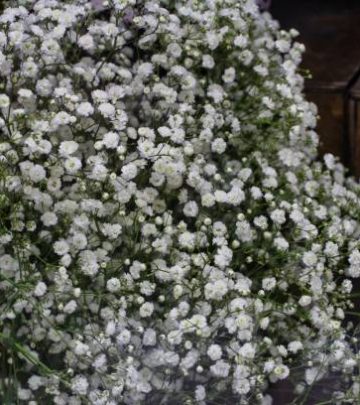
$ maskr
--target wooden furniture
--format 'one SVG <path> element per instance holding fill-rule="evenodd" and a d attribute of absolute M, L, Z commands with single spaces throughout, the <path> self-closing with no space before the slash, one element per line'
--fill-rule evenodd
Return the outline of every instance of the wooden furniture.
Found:
<path fill-rule="evenodd" d="M 320 153 L 330 152 L 339 156 L 355 175 L 360 176 L 360 122 L 358 123 L 360 92 L 360 83 L 358 79 L 360 72 L 360 40 L 360 2 L 356 0 L 303 0 L 299 1 L 279 0 L 273 0 L 271 12 L 284 29 L 295 28 L 301 33 L 297 40 L 305 44 L 306 48 L 302 67 L 309 70 L 312 75 L 312 79 L 307 80 L 305 88 L 308 99 L 316 103 L 319 110 L 318 132 L 320 136 L 321 144 Z"/>
<path fill-rule="evenodd" d="M 359 78 L 350 90 L 349 95 L 348 113 L 349 127 L 349 135 L 351 170 L 358 176 L 360 176 L 360 80 Z"/>

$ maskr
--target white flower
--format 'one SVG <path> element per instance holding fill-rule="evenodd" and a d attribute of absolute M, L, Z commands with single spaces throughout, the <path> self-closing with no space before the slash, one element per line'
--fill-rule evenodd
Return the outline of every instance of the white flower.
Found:
<path fill-rule="evenodd" d="M 266 330 L 268 327 L 270 323 L 270 321 L 269 317 L 265 317 L 261 319 L 259 323 L 261 329 Z"/>
<path fill-rule="evenodd" d="M 31 397 L 31 390 L 20 388 L 18 388 L 18 390 L 17 394 L 20 400 L 27 401 L 29 401 Z"/>
<path fill-rule="evenodd" d="M 279 209 L 275 209 L 270 215 L 270 219 L 271 218 L 273 222 L 279 225 L 281 225 L 285 223 L 286 222 L 286 218 L 284 210 Z"/>
<path fill-rule="evenodd" d="M 107 363 L 107 359 L 105 354 L 99 354 L 92 363 L 92 367 L 93 366 L 95 370 L 101 370 Z"/>
<path fill-rule="evenodd" d="M 78 39 L 78 45 L 85 50 L 89 50 L 93 49 L 95 44 L 94 43 L 93 37 L 89 34 L 85 34 Z"/>
<path fill-rule="evenodd" d="M 307 295 L 303 295 L 299 300 L 299 305 L 303 306 L 304 307 L 310 305 L 311 301 L 312 303 L 312 299 L 311 297 Z"/>
<path fill-rule="evenodd" d="M 212 56 L 210 55 L 203 55 L 202 60 L 202 66 L 207 69 L 211 69 L 215 66 L 215 62 Z"/>
<path fill-rule="evenodd" d="M 39 95 L 44 96 L 49 96 L 51 93 L 53 89 L 52 83 L 47 79 L 45 78 L 37 81 L 36 86 L 36 91 Z"/>
<path fill-rule="evenodd" d="M 82 166 L 81 161 L 79 158 L 75 157 L 70 157 L 65 160 L 64 165 L 65 168 L 68 173 L 73 174 L 77 173 L 81 168 Z"/>
<path fill-rule="evenodd" d="M 240 241 L 245 242 L 249 242 L 253 240 L 253 233 L 250 225 L 247 221 L 244 220 L 236 222 L 236 234 Z"/>
<path fill-rule="evenodd" d="M 46 294 L 47 288 L 47 287 L 45 283 L 40 281 L 41 282 L 38 282 L 34 290 L 34 295 L 37 297 L 41 297 Z"/>
<path fill-rule="evenodd" d="M 80 232 L 76 232 L 72 237 L 70 241 L 71 241 L 72 248 L 73 247 L 77 250 L 81 250 L 85 248 L 88 245 L 86 236 L 82 233 Z"/>
<path fill-rule="evenodd" d="M 239 187 L 233 187 L 229 193 L 228 191 L 227 197 L 227 201 L 228 203 L 236 206 L 238 205 L 245 200 L 245 194 L 243 190 Z"/>
<path fill-rule="evenodd" d="M 315 266 L 318 260 L 317 256 L 314 252 L 310 251 L 306 252 L 305 252 L 302 259 L 303 263 L 308 267 L 310 267 Z"/>
<path fill-rule="evenodd" d="M 185 248 L 192 250 L 195 246 L 195 236 L 193 233 L 187 232 L 183 232 L 185 233 L 180 234 L 179 239 L 180 247 L 181 245 L 184 249 Z"/>
<path fill-rule="evenodd" d="M 228 266 L 229 266 L 232 260 L 233 256 L 233 251 L 229 248 L 226 246 L 221 246 L 221 248 L 217 250 L 214 261 L 216 265 L 223 269 Z"/>
<path fill-rule="evenodd" d="M 98 89 L 94 89 L 91 94 L 93 99 L 96 103 L 102 103 L 107 101 L 108 99 L 108 94 L 106 91 Z"/>
<path fill-rule="evenodd" d="M 225 191 L 221 190 L 216 190 L 214 195 L 216 202 L 221 203 L 227 203 L 228 201 L 228 195 Z"/>
<path fill-rule="evenodd" d="M 227 282 L 224 280 L 216 280 L 216 281 L 208 283 L 205 286 L 205 295 L 206 299 L 211 300 L 220 300 L 227 294 L 228 290 Z"/>
<path fill-rule="evenodd" d="M 53 119 L 52 119 L 51 123 L 54 128 L 55 129 L 61 126 L 73 123 L 76 121 L 76 117 L 71 116 L 71 115 L 64 111 L 60 111 L 62 112 L 57 113 Z"/>
<path fill-rule="evenodd" d="M 150 76 L 153 72 L 153 65 L 150 63 L 146 62 L 139 65 L 138 70 L 138 75 L 142 77 L 143 78 Z M 174 45 L 176 45 L 175 43 Z"/>
<path fill-rule="evenodd" d="M 250 392 L 251 388 L 250 384 L 248 379 L 242 378 L 238 379 L 234 379 L 233 384 L 233 390 L 237 393 L 241 395 L 244 395 Z"/>
<path fill-rule="evenodd" d="M 34 405 L 38 403 L 112 405 L 146 403 L 160 397 L 176 403 L 183 387 L 190 387 L 185 399 L 203 405 L 213 399 L 230 398 L 235 402 L 270 404 L 271 398 L 265 394 L 270 384 L 289 377 L 289 364 L 307 364 L 304 383 L 295 392 L 314 382 L 320 364 L 337 371 L 338 379 L 353 374 L 359 359 L 343 319 L 351 305 L 352 277 L 360 277 L 359 220 L 357 213 L 360 187 L 333 155 L 325 155 L 324 162 L 317 161 L 316 106 L 305 99 L 299 66 L 304 47 L 293 40 L 296 33 L 281 30 L 268 13 L 261 13 L 254 0 L 146 1 L 140 10 L 136 0 L 116 1 L 24 0 L 0 12 L 0 68 L 4 84 L 0 96 L 0 191 L 0 289 L 7 301 L 0 317 L 0 328 L 6 336 L 9 324 L 16 323 L 22 346 L 34 360 L 67 376 L 68 386 L 23 368 L 22 378 L 29 388 L 18 386 L 18 400 Z M 340 395 L 357 404 L 359 388 L 356 382 Z"/>
<path fill-rule="evenodd" d="M 60 46 L 59 46 L 58 42 L 52 39 L 48 39 L 43 42 L 41 46 L 41 50 L 45 55 L 54 56 L 58 55 L 60 50 Z"/>
<path fill-rule="evenodd" d="M 44 385 L 44 381 L 43 377 L 37 376 L 38 375 L 34 375 L 30 377 L 27 382 L 31 390 L 34 391 L 38 390 L 40 387 Z"/>
<path fill-rule="evenodd" d="M 137 166 L 133 163 L 128 163 L 128 164 L 122 167 L 121 172 L 123 178 L 128 181 L 133 179 L 137 176 L 138 172 Z"/>
<path fill-rule="evenodd" d="M 89 346 L 80 341 L 76 341 L 74 349 L 74 353 L 78 356 L 82 356 L 86 354 L 89 350 Z"/>
<path fill-rule="evenodd" d="M 115 108 L 112 104 L 108 103 L 101 103 L 98 107 L 99 112 L 106 118 L 111 118 L 115 116 Z"/>
<path fill-rule="evenodd" d="M 212 31 L 208 31 L 206 34 L 206 39 L 209 49 L 212 50 L 216 49 L 219 45 L 221 38 L 217 33 Z"/>
<path fill-rule="evenodd" d="M 55 213 L 51 212 L 45 212 L 41 217 L 41 219 L 45 226 L 52 226 L 57 224 L 58 220 L 57 216 Z"/>
<path fill-rule="evenodd" d="M 117 133 L 113 132 L 109 132 L 105 134 L 102 140 L 102 142 L 105 146 L 107 148 L 112 149 L 117 148 L 119 141 L 119 136 Z"/>
<path fill-rule="evenodd" d="M 288 350 L 293 353 L 297 353 L 299 351 L 303 349 L 303 343 L 302 345 L 301 341 L 293 341 L 288 344 Z"/>
<path fill-rule="evenodd" d="M 110 99 L 110 100 L 114 101 L 120 99 L 122 99 L 126 94 L 124 86 L 122 86 L 114 84 L 109 87 L 107 92 Z"/>
<path fill-rule="evenodd" d="M 76 152 L 79 147 L 79 145 L 77 142 L 73 141 L 62 141 L 59 148 L 60 155 L 64 156 L 66 157 L 71 155 Z"/>
<path fill-rule="evenodd" d="M 207 325 L 206 317 L 202 315 L 198 314 L 194 314 L 190 319 L 182 321 L 181 323 L 181 327 L 184 331 L 185 332 L 190 332 L 196 329 L 200 331 L 206 327 Z"/>
<path fill-rule="evenodd" d="M 333 170 L 335 167 L 335 163 L 336 163 L 334 155 L 328 153 L 323 156 L 326 166 L 329 170 Z"/>
<path fill-rule="evenodd" d="M 125 329 L 123 330 L 122 330 L 116 338 L 118 344 L 122 345 L 126 345 L 130 342 L 131 338 L 131 333 L 129 330 Z"/>
<path fill-rule="evenodd" d="M 144 333 L 142 342 L 144 345 L 145 346 L 155 346 L 156 344 L 157 339 L 156 338 L 156 332 L 154 329 L 150 328 L 147 328 Z"/>
<path fill-rule="evenodd" d="M 31 180 L 36 183 L 41 181 L 45 179 L 46 177 L 46 172 L 43 166 L 37 164 L 31 166 L 29 171 L 28 174 Z"/>
<path fill-rule="evenodd" d="M 24 62 L 22 67 L 21 71 L 24 77 L 32 78 L 36 78 L 36 77 L 38 73 L 39 69 L 38 65 L 31 59 L 33 58 L 28 58 L 28 60 Z"/>
<path fill-rule="evenodd" d="M 225 70 L 223 75 L 222 78 L 225 83 L 230 83 L 234 82 L 236 73 L 235 69 L 232 67 L 229 68 Z"/>
<path fill-rule="evenodd" d="M 56 241 L 53 246 L 54 252 L 58 255 L 62 256 L 66 254 L 69 250 L 70 248 L 68 243 L 64 240 L 58 240 L 60 241 Z"/>
<path fill-rule="evenodd" d="M 87 392 L 89 385 L 88 381 L 85 376 L 80 375 L 78 375 L 74 377 L 71 383 L 71 389 L 74 394 L 85 395 L 87 394 Z"/>
<path fill-rule="evenodd" d="M 289 51 L 291 45 L 289 41 L 285 39 L 280 39 L 275 42 L 275 46 L 279 49 L 280 52 L 285 53 Z"/>
<path fill-rule="evenodd" d="M 154 304 L 150 302 L 146 302 L 140 307 L 139 312 L 140 316 L 144 318 L 146 317 L 150 317 L 152 314 L 154 310 Z"/>
<path fill-rule="evenodd" d="M 308 385 L 311 385 L 318 381 L 323 377 L 324 373 L 322 370 L 316 367 L 313 367 L 311 368 L 306 369 L 305 374 L 305 380 Z"/>
<path fill-rule="evenodd" d="M 279 237 L 274 239 L 274 244 L 276 248 L 282 251 L 284 251 L 288 249 L 289 247 L 289 243 L 286 241 L 287 240 L 281 237 Z"/>
<path fill-rule="evenodd" d="M 194 201 L 190 201 L 186 203 L 183 209 L 184 215 L 188 217 L 196 217 L 199 211 L 197 203 Z"/>
<path fill-rule="evenodd" d="M 202 206 L 207 207 L 211 207 L 215 205 L 215 197 L 214 195 L 210 193 L 207 193 L 203 195 L 202 194 L 201 201 Z"/>
<path fill-rule="evenodd" d="M 288 367 L 285 365 L 281 364 L 276 366 L 275 367 L 273 370 L 273 375 L 276 376 L 277 379 L 281 380 L 285 379 L 289 376 L 290 372 Z"/>
<path fill-rule="evenodd" d="M 97 258 L 95 254 L 95 253 L 90 250 L 84 250 L 80 252 L 79 257 L 80 268 L 83 273 L 88 276 L 92 276 L 96 275 L 99 269 L 99 265 L 97 262 Z"/>
<path fill-rule="evenodd" d="M 175 331 L 170 331 L 167 336 L 167 341 L 172 345 L 178 345 L 182 342 L 183 336 L 182 332 L 177 330 L 173 330 Z"/>
<path fill-rule="evenodd" d="M 339 249 L 337 244 L 333 242 L 330 241 L 326 243 L 324 251 L 325 255 L 331 258 L 333 257 L 337 257 L 339 254 Z"/>
<path fill-rule="evenodd" d="M 253 323 L 252 318 L 248 315 L 245 313 L 240 313 L 236 318 L 235 323 L 236 327 L 240 330 L 246 330 L 251 328 Z"/>
<path fill-rule="evenodd" d="M 267 291 L 269 291 L 273 289 L 276 285 L 276 279 L 273 277 L 267 277 L 262 280 L 262 288 Z"/>
<path fill-rule="evenodd" d="M 122 226 L 119 224 L 112 224 L 104 223 L 106 224 L 102 224 L 102 232 L 105 236 L 109 237 L 109 239 L 113 240 L 119 237 L 119 236 L 122 232 Z"/>
<path fill-rule="evenodd" d="M 94 113 L 94 109 L 92 105 L 88 102 L 83 102 L 79 104 L 76 109 L 77 113 L 81 116 L 87 117 L 93 114 Z"/>
<path fill-rule="evenodd" d="M 210 371 L 213 372 L 211 373 L 217 377 L 224 378 L 228 377 L 230 370 L 230 366 L 228 363 L 223 360 L 218 360 L 214 365 L 210 366 Z"/>
<path fill-rule="evenodd" d="M 298 210 L 295 210 L 290 213 L 290 218 L 297 224 L 301 224 L 302 221 L 304 221 L 305 217 L 303 213 L 302 212 Z"/>
<path fill-rule="evenodd" d="M 63 312 L 67 314 L 72 314 L 76 309 L 77 308 L 77 304 L 75 300 L 71 300 L 64 306 L 63 311 Z"/>
<path fill-rule="evenodd" d="M 249 343 L 245 343 L 239 350 L 239 355 L 247 359 L 252 359 L 256 356 L 255 355 L 256 352 L 254 347 L 253 344 Z"/>
<path fill-rule="evenodd" d="M 218 103 L 222 102 L 225 96 L 225 94 L 224 90 L 220 85 L 216 84 L 213 84 L 208 87 L 207 95 L 216 103 Z"/>
<path fill-rule="evenodd" d="M 121 286 L 120 282 L 118 278 L 112 278 L 108 280 L 106 286 L 108 291 L 109 291 L 112 293 L 117 292 L 120 290 Z"/>
<path fill-rule="evenodd" d="M 263 230 L 267 229 L 268 225 L 268 221 L 266 217 L 262 215 L 254 218 L 254 224 L 258 227 Z"/>
<path fill-rule="evenodd" d="M 5 94 L 0 94 L 0 108 L 5 108 L 9 107 L 10 103 L 10 101 L 9 97 Z"/>
<path fill-rule="evenodd" d="M 248 44 L 248 38 L 245 36 L 241 34 L 237 36 L 236 36 L 234 40 L 234 45 L 237 47 L 241 48 L 245 48 Z"/>
<path fill-rule="evenodd" d="M 357 249 L 355 249 L 350 255 L 348 260 L 350 264 L 350 266 L 347 270 L 347 274 L 350 276 L 355 278 L 360 277 L 360 251 Z"/>
<path fill-rule="evenodd" d="M 216 361 L 220 359 L 222 356 L 222 350 L 220 346 L 216 344 L 212 344 L 209 348 L 208 347 L 207 354 L 209 356 L 212 361 Z"/>
<path fill-rule="evenodd" d="M 197 350 L 191 349 L 182 360 L 180 364 L 181 368 L 186 370 L 191 369 L 195 365 L 198 360 L 199 354 Z"/>
<path fill-rule="evenodd" d="M 195 397 L 196 401 L 204 401 L 206 398 L 206 391 L 204 386 L 202 385 L 197 385 L 196 388 L 195 393 Z"/>

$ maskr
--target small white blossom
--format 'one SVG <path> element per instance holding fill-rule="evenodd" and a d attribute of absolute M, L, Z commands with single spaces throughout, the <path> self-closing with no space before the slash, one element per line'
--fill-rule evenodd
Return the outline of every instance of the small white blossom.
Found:
<path fill-rule="evenodd" d="M 220 346 L 216 344 L 214 344 L 210 346 L 207 351 L 207 355 L 209 356 L 212 361 L 216 361 L 220 359 L 222 356 L 222 350 Z"/>
<path fill-rule="evenodd" d="M 262 281 L 262 288 L 267 291 L 269 291 L 273 289 L 276 285 L 276 279 L 273 277 L 267 277 L 269 278 L 264 278 Z"/>
<path fill-rule="evenodd" d="M 42 297 L 46 293 L 47 289 L 47 287 L 45 283 L 43 282 L 38 282 L 36 286 L 34 291 L 34 295 L 38 297 Z"/>
<path fill-rule="evenodd" d="M 116 292 L 120 290 L 121 284 L 118 278 L 112 278 L 108 280 L 106 285 L 109 292 L 110 291 L 112 293 Z"/>
<path fill-rule="evenodd" d="M 145 302 L 140 308 L 139 313 L 141 317 L 147 317 L 151 316 L 154 310 L 154 305 L 150 302 Z"/>
<path fill-rule="evenodd" d="M 102 142 L 105 146 L 106 148 L 113 149 L 117 147 L 119 142 L 119 136 L 117 133 L 113 132 L 109 132 L 105 134 L 102 140 Z"/>
<path fill-rule="evenodd" d="M 216 138 L 212 143 L 211 147 L 213 152 L 220 154 L 224 153 L 226 149 L 226 142 L 221 138 Z"/>
<path fill-rule="evenodd" d="M 85 395 L 86 395 L 89 385 L 88 381 L 87 380 L 84 376 L 78 375 L 72 380 L 71 386 L 72 392 L 76 394 Z"/>

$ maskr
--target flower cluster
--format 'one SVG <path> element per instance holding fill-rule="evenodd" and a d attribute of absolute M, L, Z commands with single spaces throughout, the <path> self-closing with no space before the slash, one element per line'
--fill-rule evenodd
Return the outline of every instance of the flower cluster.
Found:
<path fill-rule="evenodd" d="M 0 401 L 31 404 L 82 405 L 218 403 L 227 398 L 243 404 L 270 404 L 269 385 L 289 377 L 305 364 L 305 371 L 296 389 L 299 396 L 330 369 L 352 375 L 356 371 L 358 355 L 351 349 L 345 317 L 351 306 L 352 279 L 360 276 L 360 186 L 347 176 L 343 167 L 331 154 L 317 162 L 316 107 L 302 97 L 303 77 L 297 72 L 304 46 L 294 41 L 297 31 L 283 32 L 269 14 L 260 12 L 254 0 L 107 0 L 25 0 L 11 1 L 0 16 L 0 316 L 0 340 L 4 369 L 1 373 Z M 355 381 L 348 389 L 336 394 L 339 401 L 357 398 L 360 384 Z"/>

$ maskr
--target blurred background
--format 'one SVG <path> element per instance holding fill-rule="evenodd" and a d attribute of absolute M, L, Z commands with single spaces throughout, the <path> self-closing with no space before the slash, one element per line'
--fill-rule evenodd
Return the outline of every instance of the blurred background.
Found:
<path fill-rule="evenodd" d="M 330 152 L 339 156 L 352 173 L 358 177 L 360 173 L 360 9 L 360 0 L 271 0 L 258 0 L 264 4 L 278 21 L 284 29 L 295 28 L 300 32 L 299 41 L 305 44 L 306 50 L 302 67 L 310 70 L 313 78 L 306 81 L 306 88 L 307 98 L 318 105 L 320 118 L 318 126 L 318 131 L 321 141 L 321 153 Z"/>

